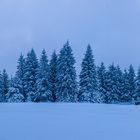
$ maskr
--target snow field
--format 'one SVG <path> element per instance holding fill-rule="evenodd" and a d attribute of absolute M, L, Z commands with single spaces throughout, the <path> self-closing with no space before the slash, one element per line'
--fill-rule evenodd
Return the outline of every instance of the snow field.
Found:
<path fill-rule="evenodd" d="M 61 104 L 57 103 L 53 104 L 49 103 L 40 104 L 32 103 L 25 104 L 0 104 L 0 140 L 130 140 L 139 139 L 140 135 L 140 107 L 131 105 L 111 105 L 89 104 Z"/>

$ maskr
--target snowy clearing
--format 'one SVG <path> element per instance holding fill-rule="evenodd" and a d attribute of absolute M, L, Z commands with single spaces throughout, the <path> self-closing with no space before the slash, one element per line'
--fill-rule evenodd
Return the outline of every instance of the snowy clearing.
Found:
<path fill-rule="evenodd" d="M 109 105 L 87 104 L 49 104 L 0 104 L 0 140 L 126 140 L 139 139 L 140 135 L 140 106 L 122 105 Z"/>

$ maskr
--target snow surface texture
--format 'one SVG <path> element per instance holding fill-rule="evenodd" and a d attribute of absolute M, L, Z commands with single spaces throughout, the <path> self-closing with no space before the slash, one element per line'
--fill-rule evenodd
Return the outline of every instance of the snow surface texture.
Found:
<path fill-rule="evenodd" d="M 87 104 L 53 104 L 0 104 L 0 140 L 128 140 L 139 139 L 140 135 L 139 131 L 140 129 L 140 107 L 131 105 L 109 105 Z"/>

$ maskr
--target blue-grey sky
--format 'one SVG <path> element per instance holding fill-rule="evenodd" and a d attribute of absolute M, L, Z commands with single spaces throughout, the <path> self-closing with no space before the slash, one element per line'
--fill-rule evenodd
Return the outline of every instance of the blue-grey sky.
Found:
<path fill-rule="evenodd" d="M 0 0 L 0 69 L 6 68 L 11 74 L 15 71 L 17 58 L 22 51 L 24 54 L 33 47 L 39 56 L 42 49 L 45 48 L 49 56 L 55 48 L 58 52 L 66 40 L 70 40 L 71 45 L 74 51 L 75 56 L 77 60 L 77 67 L 79 67 L 85 51 L 87 44 L 91 43 L 96 60 L 97 65 L 103 60 L 107 65 L 113 62 L 120 65 L 122 67 L 128 67 L 128 65 L 132 63 L 136 68 L 140 65 L 140 0 Z"/>

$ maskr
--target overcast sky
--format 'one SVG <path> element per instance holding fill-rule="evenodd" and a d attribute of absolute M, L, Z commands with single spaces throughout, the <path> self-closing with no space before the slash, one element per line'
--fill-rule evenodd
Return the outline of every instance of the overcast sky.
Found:
<path fill-rule="evenodd" d="M 107 65 L 113 62 L 120 65 L 122 67 L 128 67 L 128 65 L 132 63 L 136 69 L 140 64 L 140 0 L 0 0 L 0 69 L 6 68 L 11 74 L 15 71 L 17 59 L 22 51 L 24 54 L 33 47 L 39 56 L 42 49 L 45 48 L 49 56 L 55 48 L 58 52 L 67 39 L 69 40 L 74 51 L 75 56 L 77 60 L 77 67 L 79 67 L 85 51 L 87 45 L 89 42 L 92 46 L 96 61 L 97 65 L 103 60 Z"/>

